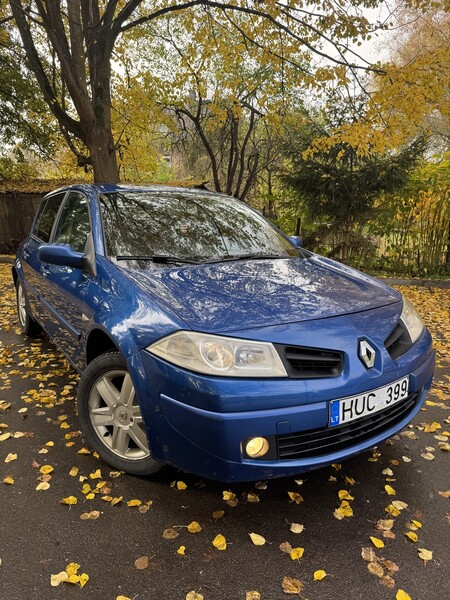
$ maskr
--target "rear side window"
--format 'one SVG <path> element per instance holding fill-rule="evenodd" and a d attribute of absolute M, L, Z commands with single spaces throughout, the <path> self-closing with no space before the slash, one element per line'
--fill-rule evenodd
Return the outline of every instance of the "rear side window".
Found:
<path fill-rule="evenodd" d="M 61 193 L 50 197 L 40 207 L 32 234 L 34 235 L 45 243 L 49 242 L 54 222 L 62 201 L 65 194 Z"/>

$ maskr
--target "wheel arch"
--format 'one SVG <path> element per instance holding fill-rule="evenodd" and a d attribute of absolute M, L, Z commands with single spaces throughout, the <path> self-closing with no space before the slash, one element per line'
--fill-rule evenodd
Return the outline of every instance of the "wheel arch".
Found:
<path fill-rule="evenodd" d="M 90 364 L 92 360 L 103 354 L 114 351 L 120 352 L 120 349 L 111 337 L 107 333 L 100 329 L 95 329 L 90 332 L 86 342 L 86 365 Z"/>

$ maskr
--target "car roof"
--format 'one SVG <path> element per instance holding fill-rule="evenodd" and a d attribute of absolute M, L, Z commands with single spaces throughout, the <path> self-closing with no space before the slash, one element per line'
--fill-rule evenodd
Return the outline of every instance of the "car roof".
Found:
<path fill-rule="evenodd" d="M 127 183 L 123 184 L 77 184 L 61 187 L 53 191 L 46 195 L 52 195 L 59 192 L 65 192 L 69 190 L 78 190 L 83 191 L 89 194 L 104 194 L 124 192 L 144 193 L 147 192 L 158 192 L 190 194 L 209 196 L 214 195 L 231 198 L 225 194 L 217 192 L 213 190 L 207 190 L 197 187 L 187 187 L 152 184 L 147 185 L 137 184 L 136 185 Z"/>

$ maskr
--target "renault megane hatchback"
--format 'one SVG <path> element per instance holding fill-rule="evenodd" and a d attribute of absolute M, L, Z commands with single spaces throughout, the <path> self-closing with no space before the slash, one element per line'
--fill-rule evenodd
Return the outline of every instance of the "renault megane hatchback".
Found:
<path fill-rule="evenodd" d="M 435 362 L 431 339 L 415 309 L 400 293 L 361 273 L 300 248 L 254 210 L 230 196 L 192 189 L 109 185 L 81 185 L 58 190 L 44 197 L 28 236 L 20 246 L 13 268 L 19 322 L 24 334 L 35 334 L 41 327 L 81 373 L 78 395 L 78 415 L 86 441 L 114 468 L 140 475 L 154 474 L 165 463 L 205 477 L 227 481 L 257 480 L 292 475 L 342 460 L 374 446 L 403 429 L 418 412 L 431 385 Z"/>

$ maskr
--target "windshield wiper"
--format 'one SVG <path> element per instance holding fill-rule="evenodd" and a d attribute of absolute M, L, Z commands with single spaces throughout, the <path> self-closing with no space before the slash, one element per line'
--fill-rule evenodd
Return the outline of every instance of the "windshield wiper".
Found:
<path fill-rule="evenodd" d="M 170 263 L 193 264 L 200 264 L 199 261 L 178 257 L 166 255 L 154 255 L 150 256 L 132 255 L 128 256 L 124 255 L 119 255 L 115 257 L 117 261 L 135 260 L 138 261 L 140 260 L 145 261 L 151 261 L 155 263 L 160 263 L 165 264 Z"/>
<path fill-rule="evenodd" d="M 205 262 L 210 263 L 228 262 L 232 261 L 251 260 L 276 259 L 291 258 L 288 256 L 284 256 L 276 254 L 272 254 L 252 253 L 254 254 L 233 255 L 205 261 Z"/>

